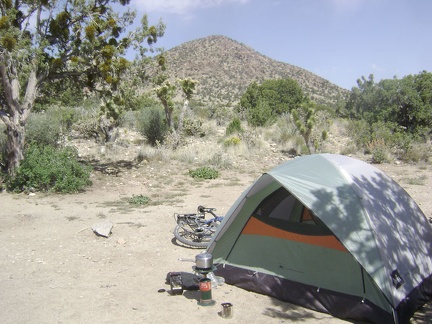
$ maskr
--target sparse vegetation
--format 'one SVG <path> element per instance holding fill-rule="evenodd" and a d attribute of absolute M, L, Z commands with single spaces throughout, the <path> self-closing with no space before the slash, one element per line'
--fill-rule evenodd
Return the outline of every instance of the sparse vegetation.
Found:
<path fill-rule="evenodd" d="M 139 111 L 136 116 L 136 125 L 137 129 L 147 140 L 151 146 L 156 146 L 159 142 L 159 144 L 163 143 L 168 130 L 167 126 L 165 122 L 162 110 L 158 107 L 152 106 L 154 107 L 145 108 Z"/>
<path fill-rule="evenodd" d="M 77 161 L 77 153 L 75 149 L 71 147 L 67 147 L 60 149 L 47 145 L 43 146 L 33 145 L 26 151 L 26 156 L 21 165 L 17 170 L 15 176 L 8 179 L 7 184 L 8 189 L 15 192 L 28 191 L 37 191 L 63 193 L 74 193 L 82 191 L 91 184 L 90 177 L 90 168 L 82 164 Z"/>
<path fill-rule="evenodd" d="M 216 170 L 212 168 L 208 167 L 201 167 L 193 170 L 189 170 L 189 174 L 192 178 L 207 179 L 215 179 L 219 177 L 219 172 Z"/>
<path fill-rule="evenodd" d="M 130 198 L 128 200 L 129 203 L 135 205 L 145 205 L 149 204 L 150 200 L 150 198 L 141 194 L 139 195 L 134 195 Z"/>
<path fill-rule="evenodd" d="M 234 134 L 240 134 L 244 131 L 242 127 L 240 118 L 236 117 L 228 124 L 228 125 L 226 129 L 226 135 L 228 136 Z"/>
<path fill-rule="evenodd" d="M 422 127 L 413 127 L 414 118 L 411 122 L 410 131 L 397 120 L 385 120 L 374 115 L 396 113 L 395 106 L 389 107 L 380 95 L 393 93 L 385 85 L 389 83 L 363 79 L 359 84 L 359 89 L 354 89 L 347 105 L 343 105 L 343 96 L 330 95 L 339 102 L 337 107 L 312 102 L 314 97 L 305 98 L 303 91 L 304 83 L 285 78 L 253 81 L 248 85 L 232 85 L 233 90 L 243 89 L 244 93 L 240 104 L 227 88 L 217 95 L 214 91 L 205 95 L 213 100 L 204 99 L 202 87 L 209 81 L 200 79 L 193 91 L 194 98 L 185 106 L 182 98 L 175 97 L 173 91 L 168 107 L 173 128 L 169 130 L 166 112 L 154 92 L 139 94 L 136 99 L 130 98 L 128 106 L 142 104 L 141 110 L 137 107 L 116 117 L 119 128 L 110 131 L 110 141 L 105 143 L 106 135 L 100 125 L 100 101 L 93 96 L 77 100 L 78 107 L 61 106 L 38 103 L 38 110 L 28 118 L 26 143 L 54 147 L 59 151 L 63 150 L 66 145 L 77 145 L 81 159 L 97 164 L 112 163 L 121 159 L 133 160 L 137 165 L 149 163 L 161 163 L 167 166 L 174 161 L 196 166 L 205 166 L 215 171 L 244 166 L 250 158 L 256 161 L 272 158 L 273 154 L 288 156 L 324 152 L 358 155 L 365 155 L 365 159 L 374 163 L 385 163 L 397 160 L 409 163 L 427 163 L 431 154 L 430 135 L 427 131 L 428 120 L 419 115 Z M 401 90 L 412 89 L 412 84 L 420 84 L 428 89 L 429 73 L 424 73 L 406 79 Z M 6 171 L 6 137 L 0 132 L 0 167 Z M 196 178 L 211 179 L 218 176 L 206 169 L 190 170 L 190 175 Z M 20 184 L 14 190 L 43 190 L 56 191 L 43 186 Z M 337 118 L 344 121 L 339 134 L 330 131 L 331 123 Z M 427 112 L 427 92 L 421 93 L 422 104 L 416 103 L 423 112 Z M 318 96 L 330 96 L 327 90 L 314 92 Z M 373 105 L 377 102 L 387 108 L 382 111 Z M 111 175 L 116 176 L 121 167 L 115 166 Z M 182 118 L 182 131 L 176 128 Z M 6 182 L 4 176 L 0 181 L 4 189 Z M 2 131 L 6 128 L 1 123 Z M 32 167 L 38 169 L 35 163 Z"/>
<path fill-rule="evenodd" d="M 242 140 L 238 137 L 234 136 L 229 138 L 224 141 L 224 145 L 228 147 L 231 146 L 236 146 L 240 145 L 241 141 Z"/>
<path fill-rule="evenodd" d="M 405 182 L 410 185 L 414 185 L 421 186 L 425 185 L 425 183 L 427 179 L 427 177 L 423 175 L 413 178 L 409 178 L 405 179 Z"/>

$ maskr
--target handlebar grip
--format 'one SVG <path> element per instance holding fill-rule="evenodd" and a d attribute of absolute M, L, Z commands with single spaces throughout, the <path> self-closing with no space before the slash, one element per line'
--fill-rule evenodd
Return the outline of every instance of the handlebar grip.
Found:
<path fill-rule="evenodd" d="M 201 205 L 199 205 L 197 209 L 199 213 L 213 213 L 211 212 L 216 211 L 216 208 L 208 208 Z"/>

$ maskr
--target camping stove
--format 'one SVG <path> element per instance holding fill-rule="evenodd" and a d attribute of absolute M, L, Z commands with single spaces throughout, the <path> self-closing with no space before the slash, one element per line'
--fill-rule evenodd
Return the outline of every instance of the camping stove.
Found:
<path fill-rule="evenodd" d="M 196 256 L 196 265 L 192 267 L 194 271 L 202 275 L 202 277 L 199 282 L 200 300 L 199 298 L 198 304 L 202 306 L 210 306 L 215 305 L 216 302 L 212 299 L 211 283 L 211 279 L 207 278 L 208 273 L 212 272 L 217 269 L 213 264 L 213 259 L 211 254 L 207 253 L 203 253 Z"/>

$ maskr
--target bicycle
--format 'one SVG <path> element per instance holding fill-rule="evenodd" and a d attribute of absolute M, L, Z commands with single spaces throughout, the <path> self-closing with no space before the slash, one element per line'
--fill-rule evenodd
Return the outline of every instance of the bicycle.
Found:
<path fill-rule="evenodd" d="M 176 227 L 174 229 L 174 237 L 180 242 L 186 245 L 199 248 L 207 248 L 212 237 L 223 219 L 223 216 L 217 216 L 215 213 L 216 209 L 199 206 L 197 207 L 198 213 L 184 214 L 175 213 L 174 217 L 177 223 Z M 212 218 L 206 220 L 206 214 L 211 214 Z"/>

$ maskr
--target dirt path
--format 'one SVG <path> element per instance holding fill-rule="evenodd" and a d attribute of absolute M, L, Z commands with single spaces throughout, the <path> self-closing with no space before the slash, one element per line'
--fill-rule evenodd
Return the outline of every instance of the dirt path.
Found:
<path fill-rule="evenodd" d="M 174 163 L 168 169 L 160 165 L 143 165 L 134 169 L 123 170 L 118 177 L 96 173 L 93 187 L 85 193 L 73 195 L 33 195 L 0 193 L 1 210 L 0 217 L 0 323 L 188 323 L 192 322 L 211 323 L 225 322 L 218 314 L 221 302 L 231 302 L 234 306 L 234 318 L 236 323 L 281 323 L 285 322 L 326 323 L 345 323 L 328 315 L 315 312 L 227 285 L 213 288 L 213 298 L 217 301 L 217 306 L 205 307 L 197 305 L 198 293 L 188 292 L 181 296 L 171 296 L 166 292 L 158 292 L 160 288 L 170 289 L 165 283 L 165 275 L 171 271 L 181 271 L 192 272 L 192 263 L 178 259 L 192 259 L 201 251 L 178 246 L 173 238 L 174 212 L 193 212 L 199 204 L 218 208 L 218 214 L 224 214 L 238 197 L 262 172 L 261 166 L 246 171 L 232 170 L 223 171 L 220 179 L 209 181 L 197 181 L 187 176 L 187 167 Z M 432 203 L 430 197 L 432 183 L 430 166 L 382 165 L 382 169 L 397 180 L 415 199 L 428 217 L 432 217 Z M 106 219 L 111 220 L 114 224 L 111 237 L 107 238 L 96 236 L 91 229 L 92 225 Z M 133 196 L 141 194 L 152 198 L 152 205 L 143 207 L 130 205 L 127 200 Z M 430 323 L 432 315 L 430 308 L 417 313 L 415 323 Z"/>

